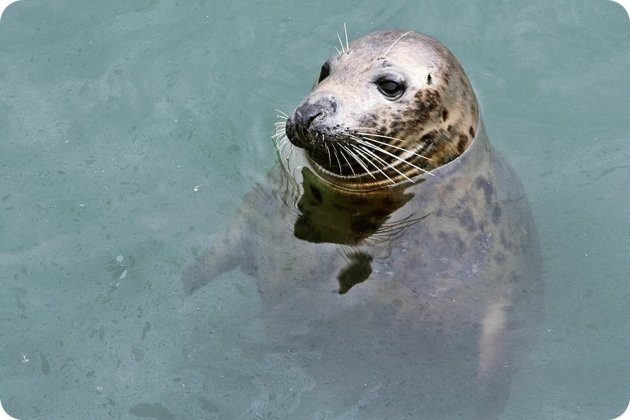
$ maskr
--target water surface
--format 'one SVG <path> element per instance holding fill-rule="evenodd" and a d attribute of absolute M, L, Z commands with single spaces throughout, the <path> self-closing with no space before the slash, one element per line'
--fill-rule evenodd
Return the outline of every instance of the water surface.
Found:
<path fill-rule="evenodd" d="M 315 3 L 186 1 L 21 1 L 8 7 L 0 23 L 0 384 L 0 398 L 7 412 L 20 419 L 78 418 L 283 418 L 315 386 L 307 375 L 288 368 L 271 355 L 239 353 L 240 342 L 253 331 L 243 331 L 261 312 L 254 280 L 235 270 L 188 298 L 182 294 L 180 272 L 226 228 L 245 193 L 274 165 L 275 154 L 270 138 L 277 108 L 288 113 L 309 89 L 322 62 L 332 53 L 345 21 L 351 39 L 380 28 L 403 27 L 426 32 L 440 39 L 459 57 L 477 91 L 490 140 L 514 164 L 529 195 L 541 237 L 545 270 L 545 317 L 536 346 L 514 380 L 504 419 L 607 419 L 620 415 L 630 398 L 629 225 L 630 139 L 630 21 L 620 6 L 610 1 L 456 2 L 323 1 Z M 270 401 L 268 389 L 296 389 Z M 331 413 L 329 418 L 353 418 L 349 413 Z"/>

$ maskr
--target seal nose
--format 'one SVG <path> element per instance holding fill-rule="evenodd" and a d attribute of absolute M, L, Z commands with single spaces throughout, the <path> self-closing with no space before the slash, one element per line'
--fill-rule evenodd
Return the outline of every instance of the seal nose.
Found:
<path fill-rule="evenodd" d="M 317 102 L 313 103 L 308 102 L 298 108 L 295 112 L 294 123 L 297 125 L 308 129 L 311 125 L 315 119 L 324 114 L 324 110 L 322 109 L 321 104 Z"/>
<path fill-rule="evenodd" d="M 334 114 L 337 108 L 337 104 L 333 97 L 319 97 L 313 98 L 309 98 L 296 109 L 288 120 L 285 129 L 287 136 L 292 143 L 299 147 L 305 147 L 312 143 L 311 136 L 318 132 L 326 132 L 326 117 Z"/>

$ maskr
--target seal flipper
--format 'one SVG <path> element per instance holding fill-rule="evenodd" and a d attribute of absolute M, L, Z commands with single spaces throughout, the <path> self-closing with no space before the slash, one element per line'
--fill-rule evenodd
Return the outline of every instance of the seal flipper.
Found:
<path fill-rule="evenodd" d="M 244 236 L 241 228 L 234 228 L 234 225 L 219 243 L 201 257 L 197 258 L 195 262 L 185 269 L 182 276 L 182 283 L 185 294 L 190 295 L 196 290 L 207 284 L 223 273 L 231 270 L 241 265 L 244 261 L 248 261 L 250 258 L 243 258 L 243 253 L 247 253 L 246 241 L 243 240 Z"/>
<path fill-rule="evenodd" d="M 503 404 L 507 400 L 509 387 L 509 379 L 513 375 L 515 368 L 513 361 L 505 354 L 510 350 L 503 348 L 506 332 L 508 302 L 501 300 L 492 304 L 487 308 L 481 324 L 481 333 L 479 345 L 479 358 L 478 375 L 480 399 L 480 404 L 477 408 L 478 413 L 484 418 L 491 419 L 496 418 L 503 410 Z M 497 400 L 502 404 L 497 406 Z"/>
<path fill-rule="evenodd" d="M 215 243 L 210 250 L 185 269 L 182 275 L 182 283 L 185 294 L 189 295 L 224 273 L 238 267 L 246 274 L 256 277 L 257 267 L 261 258 L 275 254 L 270 249 L 276 244 L 284 244 L 288 236 L 293 238 L 293 232 L 287 229 L 287 218 L 292 218 L 299 191 L 292 178 L 288 178 L 282 165 L 275 165 L 269 172 L 264 183 L 258 184 L 244 196 L 241 205 L 229 227 L 220 240 Z M 279 198 L 286 200 L 282 205 L 278 204 Z"/>

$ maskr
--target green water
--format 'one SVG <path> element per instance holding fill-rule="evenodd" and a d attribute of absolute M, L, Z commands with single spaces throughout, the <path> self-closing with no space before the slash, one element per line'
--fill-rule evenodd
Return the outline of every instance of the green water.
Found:
<path fill-rule="evenodd" d="M 303 393 L 318 394 L 311 377 L 282 364 L 271 354 L 242 355 L 240 334 L 261 312 L 254 280 L 235 271 L 187 298 L 180 285 L 181 271 L 225 229 L 245 193 L 274 165 L 275 153 L 270 138 L 277 109 L 289 112 L 309 89 L 323 61 L 334 52 L 345 22 L 351 39 L 380 28 L 401 27 L 427 32 L 444 42 L 459 57 L 477 91 L 489 137 L 514 165 L 529 195 L 541 238 L 545 271 L 545 318 L 535 347 L 513 381 L 504 419 L 608 419 L 620 415 L 630 398 L 630 202 L 627 197 L 630 172 L 630 22 L 620 5 L 607 1 L 334 1 L 294 3 L 229 1 L 48 1 L 24 0 L 10 6 L 0 20 L 0 399 L 7 412 L 20 419 L 150 418 L 290 418 Z M 353 418 L 352 410 L 332 414 L 323 408 L 311 418 Z M 293 390 L 269 400 L 264 387 Z M 392 408 L 392 419 L 404 416 Z"/>

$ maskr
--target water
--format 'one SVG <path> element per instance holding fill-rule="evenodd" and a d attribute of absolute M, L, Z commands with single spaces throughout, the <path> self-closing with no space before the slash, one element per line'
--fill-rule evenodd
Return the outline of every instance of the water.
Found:
<path fill-rule="evenodd" d="M 275 155 L 270 139 L 277 108 L 288 112 L 308 90 L 322 62 L 332 53 L 345 21 L 351 39 L 378 28 L 405 27 L 429 33 L 444 42 L 459 58 L 477 90 L 489 138 L 513 163 L 529 195 L 541 237 L 545 270 L 545 318 L 535 347 L 513 381 L 504 419 L 610 419 L 621 414 L 630 397 L 630 322 L 626 305 L 630 294 L 627 187 L 630 131 L 630 22 L 620 6 L 610 1 L 459 2 L 321 2 L 296 5 L 284 2 L 48 1 L 23 0 L 9 7 L 0 22 L 0 283 L 0 399 L 7 412 L 20 419 L 75 418 L 227 418 L 236 414 L 224 408 L 242 405 L 241 418 L 281 416 L 315 388 L 312 378 L 266 354 L 239 354 L 240 335 L 253 336 L 244 326 L 254 324 L 261 307 L 254 280 L 234 270 L 189 298 L 182 295 L 180 272 L 226 229 L 244 194 L 273 166 Z M 272 403 L 263 398 L 268 387 L 295 389 Z"/>

